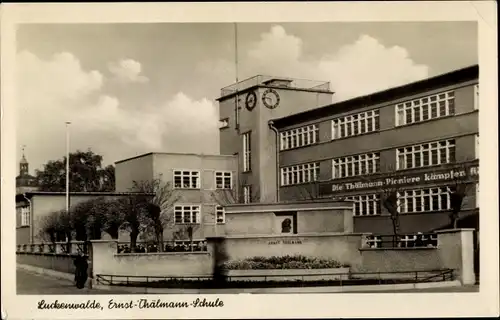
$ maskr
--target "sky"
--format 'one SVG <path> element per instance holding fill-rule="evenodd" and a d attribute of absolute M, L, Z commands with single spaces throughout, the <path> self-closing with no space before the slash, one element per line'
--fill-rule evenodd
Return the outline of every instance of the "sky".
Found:
<path fill-rule="evenodd" d="M 359 23 L 332 22 L 328 23 L 261 23 L 237 24 L 237 46 L 235 45 L 235 24 L 217 23 L 40 24 L 19 25 L 16 35 L 17 141 L 19 161 L 23 144 L 32 174 L 48 161 L 62 158 L 65 154 L 65 121 L 71 121 L 71 151 L 89 149 L 103 156 L 103 163 L 107 164 L 147 152 L 185 152 L 215 154 L 219 151 L 217 98 L 222 88 L 233 83 L 236 76 L 235 52 L 237 48 L 239 80 L 259 74 L 325 81 L 329 80 L 335 102 L 423 79 L 478 63 L 477 40 L 477 24 L 473 22 L 393 22 Z"/>

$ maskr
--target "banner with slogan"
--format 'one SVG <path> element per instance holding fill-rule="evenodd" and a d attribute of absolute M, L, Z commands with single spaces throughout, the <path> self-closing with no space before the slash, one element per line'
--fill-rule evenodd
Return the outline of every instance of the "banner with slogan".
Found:
<path fill-rule="evenodd" d="M 349 181 L 341 182 L 330 181 L 321 183 L 319 187 L 320 196 L 324 196 L 336 193 L 347 192 L 362 190 L 387 188 L 401 186 L 401 187 L 424 184 L 437 183 L 449 181 L 450 182 L 459 180 L 470 181 L 478 180 L 479 174 L 479 166 L 476 162 L 475 164 L 467 165 L 445 169 L 439 169 L 434 171 L 430 171 L 402 174 L 396 172 L 392 175 L 385 173 L 374 176 L 371 178 L 359 178 L 356 180 L 349 179 Z"/>

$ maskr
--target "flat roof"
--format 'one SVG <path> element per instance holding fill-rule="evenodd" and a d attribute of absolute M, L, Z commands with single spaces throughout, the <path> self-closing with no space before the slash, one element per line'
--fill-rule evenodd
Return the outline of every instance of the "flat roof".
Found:
<path fill-rule="evenodd" d="M 70 192 L 69 195 L 72 196 L 121 196 L 130 195 L 147 194 L 149 193 L 133 192 Z M 66 192 L 40 191 L 28 191 L 30 192 L 20 193 L 16 194 L 16 201 L 23 200 L 25 195 L 28 199 L 36 195 L 44 195 L 48 196 L 61 195 L 66 195 Z"/>
<path fill-rule="evenodd" d="M 189 156 L 208 157 L 222 157 L 226 158 L 229 157 L 233 157 L 236 155 L 226 155 L 208 154 L 198 153 L 200 154 L 194 153 L 183 153 L 163 152 L 149 152 L 143 154 L 124 159 L 116 161 L 115 160 L 115 164 L 116 164 L 136 159 L 143 157 L 157 154 L 160 155 L 181 156 Z"/>
<path fill-rule="evenodd" d="M 352 107 L 360 107 L 369 105 L 373 105 L 393 100 L 419 92 L 475 79 L 479 77 L 479 65 L 474 65 L 422 80 L 370 94 L 331 104 L 322 107 L 294 114 L 281 118 L 273 119 L 274 126 L 278 128 L 287 126 L 316 119 L 330 116 Z"/>

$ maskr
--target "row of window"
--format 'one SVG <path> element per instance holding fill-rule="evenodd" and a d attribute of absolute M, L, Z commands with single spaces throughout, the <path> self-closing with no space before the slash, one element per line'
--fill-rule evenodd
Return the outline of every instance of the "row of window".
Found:
<path fill-rule="evenodd" d="M 396 149 L 396 170 L 411 169 L 453 163 L 456 161 L 455 139 L 446 140 L 414 145 Z M 336 158 L 332 160 L 332 179 L 336 179 L 371 174 L 380 172 L 380 153 L 368 153 L 358 155 Z M 319 174 L 319 163 L 304 164 L 284 167 L 281 168 L 281 185 L 284 186 L 315 181 Z M 475 153 L 477 159 L 479 154 L 479 139 L 477 134 L 475 140 Z"/>
<path fill-rule="evenodd" d="M 450 197 L 451 197 L 451 191 L 449 187 L 443 186 L 445 187 L 439 187 L 408 190 L 398 192 L 398 196 L 397 205 L 399 213 L 410 213 L 429 212 L 449 210 L 451 209 Z M 370 194 L 368 195 L 359 195 L 346 197 L 346 199 L 354 202 L 353 207 L 353 214 L 356 216 L 372 216 L 381 214 L 381 204 L 379 195 L 375 194 Z M 476 207 L 479 207 L 479 184 L 476 184 Z"/>
<path fill-rule="evenodd" d="M 309 145 L 314 143 L 319 142 L 319 129 L 317 125 L 311 125 L 303 127 L 294 129 L 286 131 L 280 133 L 281 143 L 280 149 L 283 150 Z"/>
<path fill-rule="evenodd" d="M 303 164 L 281 168 L 281 185 L 284 186 L 303 183 L 312 182 L 318 180 L 320 167 L 318 162 L 314 163 Z"/>
<path fill-rule="evenodd" d="M 194 170 L 174 170 L 173 172 L 174 188 L 179 189 L 201 189 L 200 175 L 200 171 Z M 214 177 L 215 175 L 215 189 L 232 189 L 232 172 L 228 171 L 216 171 Z"/>
<path fill-rule="evenodd" d="M 201 205 L 175 205 L 174 208 L 174 220 L 175 224 L 201 224 L 201 219 L 200 215 L 201 213 Z M 225 224 L 225 212 L 223 206 L 216 206 L 215 211 L 215 219 L 217 224 Z"/>
<path fill-rule="evenodd" d="M 395 106 L 396 119 L 394 125 L 399 126 L 422 122 L 455 114 L 455 95 L 454 91 L 447 91 L 400 103 Z M 332 139 L 344 138 L 377 131 L 380 129 L 380 123 L 379 110 L 372 110 L 336 118 L 331 121 Z M 319 142 L 319 134 L 318 125 L 314 124 L 285 131 L 280 134 L 281 138 L 280 151 L 312 144 Z M 479 109 L 479 85 L 474 86 L 474 109 Z"/>

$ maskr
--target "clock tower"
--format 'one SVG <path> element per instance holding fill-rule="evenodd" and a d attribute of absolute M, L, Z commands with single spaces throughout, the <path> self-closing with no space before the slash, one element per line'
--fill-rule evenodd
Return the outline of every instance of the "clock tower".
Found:
<path fill-rule="evenodd" d="M 332 103 L 332 93 L 328 82 L 323 82 L 265 76 L 255 76 L 221 89 L 221 97 L 217 99 L 219 103 L 220 123 L 220 155 L 231 155 L 238 154 L 239 160 L 239 190 L 241 201 L 262 202 L 274 202 L 278 200 L 277 195 L 279 179 L 278 175 L 277 150 L 279 150 L 277 133 L 270 125 L 271 120 L 306 111 Z"/>

